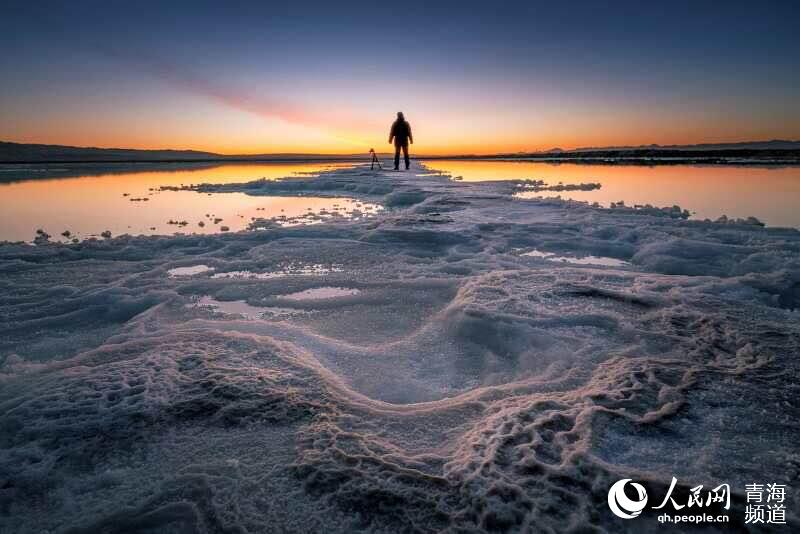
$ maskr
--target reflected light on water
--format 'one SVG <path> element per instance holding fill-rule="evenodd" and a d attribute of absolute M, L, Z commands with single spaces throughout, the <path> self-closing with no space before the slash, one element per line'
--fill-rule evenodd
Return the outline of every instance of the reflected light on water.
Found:
<path fill-rule="evenodd" d="M 71 237 L 83 239 L 108 230 L 114 235 L 128 234 L 218 233 L 224 225 L 231 231 L 245 230 L 252 218 L 297 217 L 324 210 L 344 214 L 355 209 L 368 213 L 373 208 L 351 199 L 312 197 L 268 197 L 250 196 L 242 193 L 204 194 L 191 191 L 158 191 L 159 186 L 176 186 L 204 183 L 227 183 L 246 182 L 261 178 L 274 179 L 315 173 L 347 164 L 303 163 L 299 164 L 228 164 L 210 168 L 167 169 L 127 172 L 101 172 L 60 179 L 37 179 L 0 184 L 0 240 L 30 241 L 40 227 L 51 235 L 53 240 L 67 241 L 60 234 L 68 229 Z M 170 220 L 178 222 L 186 221 L 186 225 L 167 224 Z"/>
<path fill-rule="evenodd" d="M 754 216 L 772 226 L 800 226 L 800 167 L 780 167 L 673 165 L 647 166 L 500 161 L 426 161 L 428 168 L 439 170 L 465 181 L 487 181 L 525 179 L 543 180 L 549 184 L 574 184 L 597 181 L 602 187 L 596 191 L 537 192 L 524 193 L 520 196 L 559 196 L 582 201 L 597 202 L 606 207 L 612 202 L 624 201 L 627 205 L 648 204 L 660 207 L 678 205 L 693 212 L 693 218 L 717 218 L 722 215 L 744 218 Z"/>

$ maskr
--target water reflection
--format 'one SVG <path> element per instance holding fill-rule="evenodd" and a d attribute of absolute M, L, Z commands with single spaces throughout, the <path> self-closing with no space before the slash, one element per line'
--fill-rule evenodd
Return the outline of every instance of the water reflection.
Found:
<path fill-rule="evenodd" d="M 86 165 L 79 166 L 85 174 L 70 178 L 39 178 L 36 173 L 27 175 L 28 180 L 0 184 L 0 240 L 31 241 L 39 227 L 61 241 L 98 236 L 107 229 L 114 235 L 126 233 L 132 234 L 215 233 L 223 230 L 234 231 L 245 229 L 253 218 L 266 219 L 277 217 L 291 218 L 322 211 L 344 215 L 356 209 L 364 213 L 374 211 L 377 206 L 363 204 L 352 199 L 312 197 L 265 197 L 249 196 L 242 193 L 202 194 L 190 191 L 159 191 L 159 186 L 175 186 L 203 183 L 227 183 L 244 182 L 262 178 L 272 179 L 318 173 L 325 170 L 350 165 L 343 163 L 270 163 L 266 164 L 228 164 L 211 167 L 194 165 L 182 167 L 163 165 L 145 170 L 137 166 L 125 173 L 122 167 L 95 166 L 91 172 L 86 170 Z M 60 235 L 68 230 L 69 237 Z"/>
<path fill-rule="evenodd" d="M 501 161 L 426 161 L 427 166 L 467 181 L 485 181 L 523 179 L 543 180 L 550 184 L 575 184 L 599 181 L 601 189 L 593 191 L 568 191 L 557 193 L 524 193 L 523 196 L 556 196 L 608 205 L 612 202 L 624 201 L 627 205 L 648 204 L 660 207 L 678 205 L 693 212 L 693 218 L 716 218 L 724 214 L 734 217 L 754 216 L 772 226 L 789 226 L 800 227 L 800 167 L 707 166 L 681 165 L 643 166 Z"/>

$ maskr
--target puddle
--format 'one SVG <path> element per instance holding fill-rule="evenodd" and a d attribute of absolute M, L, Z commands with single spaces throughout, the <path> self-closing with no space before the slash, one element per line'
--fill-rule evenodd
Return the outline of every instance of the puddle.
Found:
<path fill-rule="evenodd" d="M 202 273 L 214 270 L 213 268 L 202 264 L 200 265 L 174 268 L 167 271 L 168 275 L 171 277 L 194 276 Z"/>
<path fill-rule="evenodd" d="M 260 319 L 286 317 L 298 315 L 306 313 L 306 311 L 287 308 L 273 307 L 262 307 L 250 305 L 245 300 L 227 301 L 220 301 L 208 296 L 203 296 L 192 306 L 199 307 L 209 308 L 214 311 L 228 315 L 237 315 L 251 320 Z"/>
<path fill-rule="evenodd" d="M 534 249 L 534 250 L 520 254 L 521 256 L 525 256 L 541 258 L 550 258 L 554 256 L 554 254 L 552 253 L 548 253 L 544 252 Z"/>
<path fill-rule="evenodd" d="M 545 252 L 534 249 L 528 252 L 522 253 L 521 256 L 534 257 L 556 262 L 562 262 L 581 265 L 594 265 L 614 267 L 619 267 L 629 265 L 628 262 L 615 258 L 589 255 L 579 258 L 575 257 L 557 256 L 553 253 Z"/>
<path fill-rule="evenodd" d="M 336 287 L 324 286 L 279 296 L 279 298 L 294 300 L 312 300 L 336 298 L 340 297 L 356 295 L 360 293 L 360 290 L 352 288 Z"/>

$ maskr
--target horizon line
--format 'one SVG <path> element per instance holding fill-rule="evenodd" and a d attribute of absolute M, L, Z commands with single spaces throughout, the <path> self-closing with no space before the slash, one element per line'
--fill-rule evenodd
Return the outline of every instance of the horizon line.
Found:
<path fill-rule="evenodd" d="M 558 154 L 597 151 L 618 151 L 658 149 L 665 150 L 673 149 L 682 150 L 718 148 L 722 150 L 740 149 L 748 151 L 747 145 L 791 144 L 799 146 L 780 150 L 800 149 L 800 140 L 774 138 L 766 140 L 755 140 L 720 142 L 712 142 L 662 145 L 654 143 L 635 145 L 590 146 L 567 148 L 555 147 L 543 150 L 519 150 L 511 152 L 472 153 L 466 152 L 453 153 L 419 152 L 412 155 L 417 158 L 449 158 L 468 157 L 472 158 L 535 155 L 544 156 L 549 155 L 558 156 Z M 154 152 L 162 152 L 207 155 L 206 161 L 218 159 L 224 160 L 270 158 L 348 158 L 365 157 L 363 152 L 275 152 L 229 153 L 187 148 L 142 148 L 85 146 L 42 143 L 30 143 L 0 140 L 0 145 L 17 145 L 21 147 L 41 147 L 45 148 L 95 151 Z M 394 155 L 390 148 L 388 151 L 375 151 L 380 155 Z M 749 150 L 762 150 L 769 149 L 750 148 Z"/>

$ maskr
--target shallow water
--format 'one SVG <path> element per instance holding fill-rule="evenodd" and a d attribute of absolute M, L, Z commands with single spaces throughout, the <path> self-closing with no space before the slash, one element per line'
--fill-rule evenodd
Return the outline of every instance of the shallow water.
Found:
<path fill-rule="evenodd" d="M 624 201 L 626 205 L 649 204 L 659 207 L 677 205 L 692 212 L 692 217 L 716 219 L 722 215 L 743 218 L 754 216 L 771 226 L 800 227 L 800 167 L 776 167 L 676 165 L 646 166 L 503 161 L 437 161 L 426 162 L 431 169 L 439 170 L 465 181 L 486 181 L 523 179 L 542 180 L 551 185 L 561 182 L 568 184 L 595 182 L 601 184 L 601 188 L 592 191 L 534 192 L 521 193 L 522 197 L 553 196 L 597 203 L 607 206 L 612 202 Z"/>
<path fill-rule="evenodd" d="M 328 299 L 340 297 L 357 295 L 361 292 L 357 289 L 352 288 L 334 287 L 326 286 L 324 287 L 318 287 L 279 296 L 281 298 L 292 300 L 307 300 Z"/>
<path fill-rule="evenodd" d="M 225 301 L 221 301 L 208 296 L 203 296 L 192 306 L 206 308 L 218 313 L 229 315 L 240 316 L 250 320 L 262 319 L 266 316 L 271 318 L 289 316 L 303 314 L 303 310 L 295 310 L 290 308 L 268 307 L 262 307 L 250 305 L 245 300 Z"/>
<path fill-rule="evenodd" d="M 137 166 L 122 168 L 99 165 L 92 167 L 85 164 L 72 167 L 65 165 L 47 169 L 45 179 L 41 167 L 6 166 L 14 171 L 15 182 L 0 183 L 0 240 L 31 241 L 37 229 L 42 229 L 52 236 L 52 240 L 84 239 L 108 230 L 114 235 L 126 233 L 137 235 L 170 235 L 177 232 L 207 234 L 220 232 L 226 226 L 230 232 L 245 229 L 253 218 L 298 217 L 323 210 L 344 215 L 356 208 L 365 214 L 377 208 L 344 198 L 251 196 L 243 193 L 211 194 L 188 191 L 159 190 L 160 186 L 178 187 L 202 183 L 234 183 L 266 178 L 299 177 L 349 165 L 340 163 L 263 163 L 259 164 L 229 164 L 212 167 L 193 165 L 179 167 L 167 164 L 144 170 Z M 64 231 L 69 231 L 69 237 L 61 236 Z M 59 173 L 70 176 L 59 179 Z"/>
<path fill-rule="evenodd" d="M 192 276 L 204 273 L 214 269 L 204 264 L 198 265 L 174 268 L 167 271 L 169 276 L 173 277 L 188 276 Z"/>
<path fill-rule="evenodd" d="M 581 257 L 559 256 L 553 253 L 545 252 L 534 249 L 530 251 L 522 253 L 521 256 L 526 256 L 540 258 L 549 261 L 553 261 L 569 263 L 579 265 L 596 265 L 612 267 L 622 267 L 629 263 L 615 258 L 600 256 L 589 255 Z"/>

